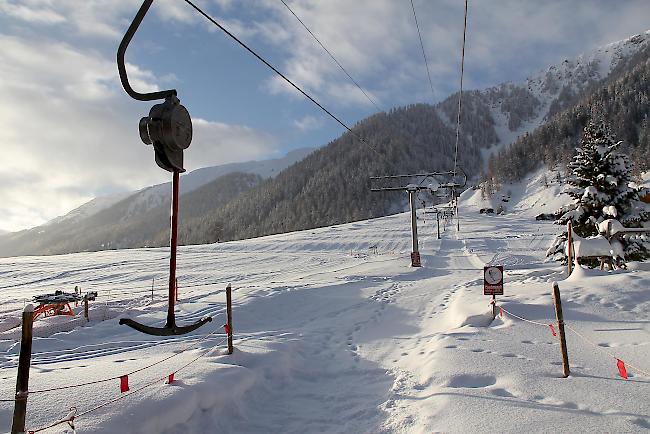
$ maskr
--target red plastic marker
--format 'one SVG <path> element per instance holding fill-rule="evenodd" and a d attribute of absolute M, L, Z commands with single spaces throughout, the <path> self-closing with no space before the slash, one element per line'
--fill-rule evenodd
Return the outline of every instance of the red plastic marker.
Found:
<path fill-rule="evenodd" d="M 223 328 L 224 328 L 226 334 L 228 335 L 230 334 L 230 330 L 228 324 L 224 324 Z"/>
<path fill-rule="evenodd" d="M 503 317 L 503 310 L 501 306 L 500 309 L 500 317 Z"/>
<path fill-rule="evenodd" d="M 120 389 L 121 393 L 123 393 L 129 391 L 128 375 L 124 375 L 120 377 Z"/>
<path fill-rule="evenodd" d="M 553 325 L 552 324 L 548 324 L 549 328 L 550 327 L 552 335 L 555 336 L 556 336 L 556 333 Z"/>
<path fill-rule="evenodd" d="M 166 383 L 170 384 L 174 382 L 174 373 L 170 373 L 172 374 L 169 374 L 168 378 L 168 382 Z"/>
<path fill-rule="evenodd" d="M 625 365 L 623 361 L 619 359 L 617 359 L 617 366 L 621 377 L 627 380 L 628 378 L 628 376 Z"/>

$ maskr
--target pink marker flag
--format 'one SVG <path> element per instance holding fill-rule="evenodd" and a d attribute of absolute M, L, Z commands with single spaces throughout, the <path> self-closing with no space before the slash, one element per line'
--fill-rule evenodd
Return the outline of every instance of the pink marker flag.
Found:
<path fill-rule="evenodd" d="M 623 361 L 619 359 L 617 359 L 617 366 L 621 377 L 627 380 L 628 378 L 627 370 Z"/>
<path fill-rule="evenodd" d="M 503 310 L 501 306 L 500 309 L 500 316 L 503 317 Z"/>
<path fill-rule="evenodd" d="M 548 325 L 550 328 L 551 332 L 553 336 L 556 336 L 556 333 L 553 325 L 552 324 L 548 324 Z"/>

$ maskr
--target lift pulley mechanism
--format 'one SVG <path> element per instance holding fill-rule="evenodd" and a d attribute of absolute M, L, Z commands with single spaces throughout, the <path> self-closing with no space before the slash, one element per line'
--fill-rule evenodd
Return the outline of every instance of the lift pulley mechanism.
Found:
<path fill-rule="evenodd" d="M 177 326 L 175 321 L 176 279 L 176 260 L 178 224 L 178 210 L 180 173 L 186 171 L 183 167 L 183 151 L 189 147 L 192 139 L 192 122 L 188 112 L 177 97 L 176 89 L 145 93 L 136 92 L 129 84 L 124 58 L 127 47 L 154 0 L 145 0 L 136 15 L 120 43 L 117 54 L 117 66 L 122 85 L 128 95 L 139 101 L 149 101 L 164 99 L 163 103 L 157 104 L 152 107 L 148 116 L 141 119 L 139 125 L 140 137 L 145 144 L 153 146 L 157 165 L 173 174 L 172 185 L 172 197 L 170 227 L 170 267 L 167 321 L 165 327 L 155 327 L 142 324 L 128 318 L 122 318 L 119 322 L 146 334 L 162 336 L 179 335 L 188 333 L 211 321 L 211 317 L 207 316 L 193 324 L 185 326 Z"/>
<path fill-rule="evenodd" d="M 406 190 L 409 186 L 418 190 L 427 190 L 434 195 L 439 195 L 442 190 L 461 189 L 465 187 L 467 183 L 467 176 L 461 168 L 458 168 L 458 173 L 450 172 L 435 172 L 415 174 L 394 175 L 370 177 L 371 185 L 371 191 L 375 192 L 384 191 L 395 191 Z"/>
<path fill-rule="evenodd" d="M 370 178 L 372 192 L 399 191 L 404 191 L 408 192 L 411 215 L 412 249 L 411 256 L 411 267 L 421 267 L 421 259 L 419 249 L 417 226 L 416 205 L 417 193 L 422 190 L 427 190 L 434 196 L 442 189 L 446 189 L 453 193 L 454 189 L 466 187 L 467 181 L 467 175 L 459 168 L 460 174 L 453 172 L 435 172 L 415 174 L 401 175 L 375 176 Z"/>

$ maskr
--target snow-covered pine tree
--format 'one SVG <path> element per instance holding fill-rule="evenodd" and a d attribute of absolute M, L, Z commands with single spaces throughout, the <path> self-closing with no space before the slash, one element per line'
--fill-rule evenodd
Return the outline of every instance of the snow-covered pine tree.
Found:
<path fill-rule="evenodd" d="M 612 218 L 618 219 L 625 227 L 641 227 L 642 223 L 650 220 L 650 210 L 647 205 L 640 201 L 639 195 L 642 190 L 630 187 L 632 166 L 627 156 L 618 151 L 621 142 L 614 139 L 608 126 L 602 121 L 597 123 L 591 122 L 585 127 L 580 148 L 567 167 L 570 173 L 566 180 L 570 186 L 566 191 L 573 199 L 572 203 L 558 210 L 556 224 L 566 225 L 571 220 L 574 231 L 580 236 L 585 237 L 596 235 L 598 231 L 597 225 L 604 220 Z M 623 240 L 626 258 L 630 260 L 642 260 L 650 257 L 650 252 L 640 239 L 629 237 Z M 565 246 L 567 235 L 566 230 L 554 240 L 547 253 L 548 258 L 565 261 Z"/>

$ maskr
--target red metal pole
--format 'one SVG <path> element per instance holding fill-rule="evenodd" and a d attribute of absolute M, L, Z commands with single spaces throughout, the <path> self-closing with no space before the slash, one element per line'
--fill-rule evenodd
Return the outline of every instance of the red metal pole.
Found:
<path fill-rule="evenodd" d="M 175 312 L 174 314 L 176 295 L 176 264 L 178 221 L 179 195 L 179 171 L 173 171 L 172 194 L 170 224 L 170 266 L 168 303 L 167 328 L 175 327 Z"/>

